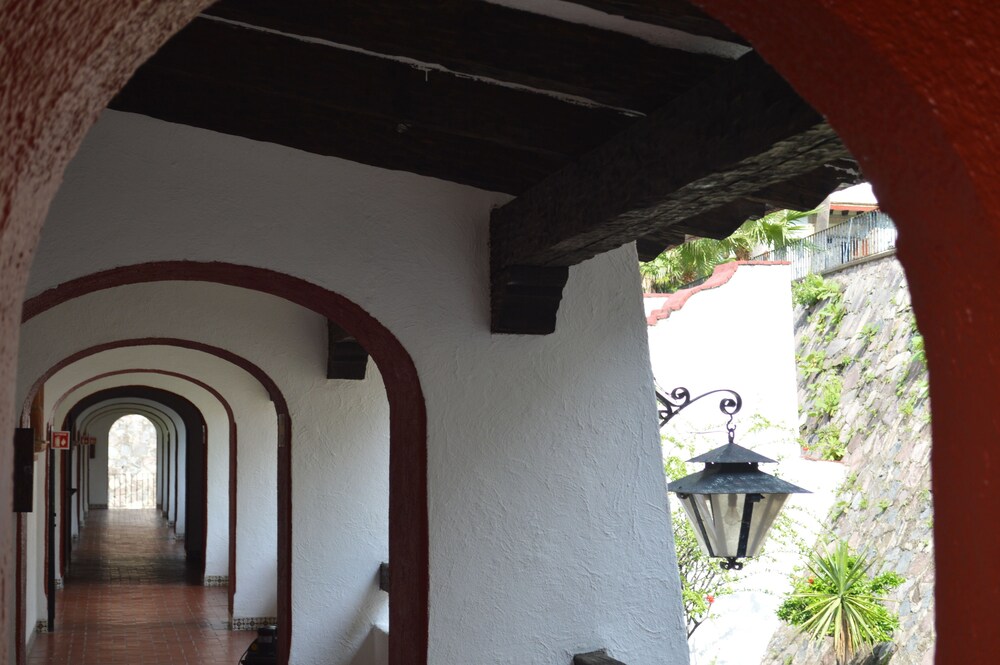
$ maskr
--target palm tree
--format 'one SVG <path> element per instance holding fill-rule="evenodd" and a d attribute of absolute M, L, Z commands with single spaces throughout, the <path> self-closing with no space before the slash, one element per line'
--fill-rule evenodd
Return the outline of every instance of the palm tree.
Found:
<path fill-rule="evenodd" d="M 754 220 L 749 220 L 739 227 L 736 231 L 723 241 L 729 248 L 736 260 L 749 260 L 758 248 L 779 249 L 792 245 L 800 240 L 799 235 L 806 229 L 799 221 L 815 213 L 815 210 L 804 211 L 780 210 L 768 214 Z"/>
<path fill-rule="evenodd" d="M 798 221 L 816 212 L 804 211 L 779 210 L 757 219 L 747 221 L 726 239 L 693 238 L 678 246 L 668 249 L 650 262 L 640 263 L 640 271 L 644 279 L 644 287 L 648 290 L 673 291 L 694 280 L 708 276 L 717 265 L 732 260 L 748 260 L 758 248 L 779 249 L 800 242 L 797 237 L 806 228 Z"/>

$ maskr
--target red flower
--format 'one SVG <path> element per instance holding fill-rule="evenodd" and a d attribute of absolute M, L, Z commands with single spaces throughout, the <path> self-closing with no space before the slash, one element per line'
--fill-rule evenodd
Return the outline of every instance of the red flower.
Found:
<path fill-rule="evenodd" d="M 714 603 L 715 598 L 713 594 L 710 594 L 706 595 L 706 601 L 710 604 Z"/>
<path fill-rule="evenodd" d="M 811 576 L 807 578 L 807 583 L 811 585 L 813 585 L 815 580 L 813 576 Z"/>

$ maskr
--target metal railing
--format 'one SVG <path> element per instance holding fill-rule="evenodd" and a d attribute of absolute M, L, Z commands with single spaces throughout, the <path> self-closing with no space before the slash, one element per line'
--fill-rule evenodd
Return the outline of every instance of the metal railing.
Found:
<path fill-rule="evenodd" d="M 895 249 L 897 236 L 896 228 L 890 216 L 878 211 L 874 211 L 853 218 L 840 224 L 825 229 L 803 239 L 795 245 L 765 252 L 754 257 L 753 260 L 772 261 L 790 261 L 793 280 L 802 278 L 811 273 L 823 273 L 868 257 L 875 256 Z"/>
<path fill-rule="evenodd" d="M 109 509 L 146 509 L 155 507 L 156 497 L 156 480 L 154 474 L 146 473 L 130 474 L 113 472 L 109 473 Z"/>

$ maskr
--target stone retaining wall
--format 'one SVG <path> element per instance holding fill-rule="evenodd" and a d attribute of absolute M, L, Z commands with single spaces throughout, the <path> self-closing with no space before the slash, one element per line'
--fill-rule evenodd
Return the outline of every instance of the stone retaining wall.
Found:
<path fill-rule="evenodd" d="M 841 285 L 844 313 L 839 325 L 825 325 L 819 312 L 826 303 L 796 308 L 795 330 L 799 384 L 800 423 L 806 455 L 817 455 L 839 443 L 847 450 L 843 461 L 850 473 L 840 489 L 829 521 L 833 538 L 846 538 L 853 548 L 873 550 L 878 562 L 872 572 L 894 570 L 907 579 L 892 595 L 889 607 L 899 611 L 901 626 L 895 635 L 897 650 L 891 665 L 931 665 L 934 652 L 934 575 L 932 529 L 933 522 L 929 458 L 931 442 L 926 366 L 922 356 L 922 341 L 916 328 L 905 277 L 895 257 L 853 267 L 827 277 Z M 762 665 L 834 664 L 829 644 L 812 644 L 795 629 L 784 625 L 773 636 Z M 840 396 L 834 399 L 839 382 Z"/>

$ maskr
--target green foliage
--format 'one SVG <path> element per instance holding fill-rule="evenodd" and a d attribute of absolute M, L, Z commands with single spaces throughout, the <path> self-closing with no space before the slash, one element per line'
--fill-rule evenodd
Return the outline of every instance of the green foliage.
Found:
<path fill-rule="evenodd" d="M 860 502 L 859 503 L 859 509 L 861 510 L 865 510 L 869 507 L 869 503 L 868 498 L 863 496 Z"/>
<path fill-rule="evenodd" d="M 839 427 L 831 423 L 821 428 L 816 432 L 817 438 L 816 453 L 822 460 L 837 461 L 841 461 L 846 453 L 846 443 L 841 440 Z"/>
<path fill-rule="evenodd" d="M 731 585 L 734 579 L 732 573 L 722 570 L 716 562 L 705 555 L 697 541 L 692 525 L 682 511 L 675 511 L 672 515 L 672 524 L 682 589 L 682 602 L 685 614 L 688 638 L 708 616 L 715 598 L 731 592 Z"/>
<path fill-rule="evenodd" d="M 834 522 L 846 512 L 850 503 L 842 499 L 837 501 L 831 509 L 829 518 L 830 522 Z"/>
<path fill-rule="evenodd" d="M 651 261 L 640 264 L 640 270 L 649 289 L 657 291 L 674 291 L 692 281 L 709 276 L 717 265 L 734 260 L 748 260 L 755 249 L 762 246 L 771 249 L 778 249 L 802 242 L 795 237 L 805 229 L 798 221 L 815 212 L 782 210 L 771 213 L 755 220 L 748 220 L 726 239 L 695 238 L 665 251 Z"/>
<path fill-rule="evenodd" d="M 908 399 L 901 404 L 899 408 L 901 413 L 907 416 L 911 416 L 914 412 L 917 399 L 916 396 L 911 395 Z"/>
<path fill-rule="evenodd" d="M 826 354 L 824 350 L 816 350 L 808 353 L 799 360 L 799 367 L 803 375 L 807 376 L 821 372 L 825 367 Z"/>
<path fill-rule="evenodd" d="M 922 367 L 926 367 L 927 361 L 924 345 L 924 337 L 918 333 L 913 335 L 910 340 L 910 349 L 913 355 L 914 359 L 920 363 Z"/>
<path fill-rule="evenodd" d="M 892 503 L 887 499 L 881 499 L 878 504 L 880 512 L 885 512 Z"/>
<path fill-rule="evenodd" d="M 832 636 L 837 662 L 843 665 L 861 647 L 889 640 L 899 625 L 899 617 L 884 607 L 884 596 L 904 582 L 903 578 L 892 571 L 869 578 L 872 562 L 864 555 L 851 553 L 846 542 L 840 541 L 833 550 L 815 551 L 811 553 L 806 576 L 794 579 L 792 593 L 778 608 L 778 617 L 807 633 L 816 640 Z"/>
<path fill-rule="evenodd" d="M 817 303 L 840 295 L 840 286 L 834 281 L 825 279 L 817 274 L 811 274 L 797 282 L 793 283 L 792 290 L 793 302 L 798 306 L 811 307 Z"/>
<path fill-rule="evenodd" d="M 836 375 L 830 375 L 825 377 L 822 381 L 816 388 L 816 393 L 813 402 L 813 408 L 810 412 L 810 416 L 817 417 L 831 417 L 836 413 L 840 406 L 843 386 L 842 379 Z"/>
<path fill-rule="evenodd" d="M 846 307 L 841 296 L 839 294 L 831 299 L 815 314 L 817 327 L 824 331 L 824 340 L 828 343 L 833 341 L 847 312 Z"/>
<path fill-rule="evenodd" d="M 866 345 L 871 343 L 880 330 L 880 327 L 874 323 L 866 323 L 858 333 L 858 337 L 864 339 L 866 343 Z"/>

